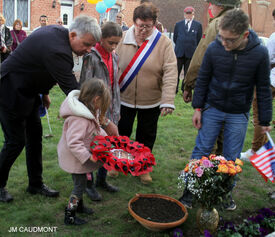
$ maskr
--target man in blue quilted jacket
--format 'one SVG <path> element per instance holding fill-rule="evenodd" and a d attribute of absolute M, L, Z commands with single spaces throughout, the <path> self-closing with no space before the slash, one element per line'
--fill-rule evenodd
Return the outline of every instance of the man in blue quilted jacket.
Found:
<path fill-rule="evenodd" d="M 192 105 L 195 110 L 192 120 L 194 125 L 198 130 L 195 147 L 192 153 L 192 159 L 199 159 L 203 156 L 208 156 L 211 152 L 222 126 L 224 126 L 224 139 L 223 154 L 226 159 L 235 161 L 240 155 L 244 142 L 249 118 L 249 112 L 253 96 L 254 87 L 256 87 L 256 92 L 258 101 L 259 119 L 263 134 L 271 130 L 270 123 L 272 119 L 272 100 L 269 75 L 270 75 L 270 68 L 268 52 L 264 46 L 260 45 L 260 41 L 254 31 L 248 29 L 249 25 L 248 17 L 241 9 L 235 9 L 227 12 L 220 22 L 219 27 L 219 32 L 215 41 L 212 42 L 207 49 L 201 66 L 197 80 Z M 232 198 L 226 210 L 234 210 L 236 206 Z M 180 200 L 185 203 L 185 194 Z"/>

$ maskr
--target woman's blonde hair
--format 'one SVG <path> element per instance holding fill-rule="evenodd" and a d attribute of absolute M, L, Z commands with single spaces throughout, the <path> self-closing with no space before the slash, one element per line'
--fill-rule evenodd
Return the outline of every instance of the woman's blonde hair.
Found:
<path fill-rule="evenodd" d="M 3 22 L 4 25 L 6 21 L 6 20 L 4 16 L 2 16 L 4 15 L 0 13 L 0 20 L 4 21 Z"/>
<path fill-rule="evenodd" d="M 20 19 L 16 19 L 13 24 L 13 30 L 15 30 L 16 23 L 17 25 L 18 23 L 21 27 L 22 30 L 23 25 L 21 20 Z"/>
<path fill-rule="evenodd" d="M 99 120 L 101 124 L 104 123 L 104 118 L 107 111 L 110 105 L 110 102 L 111 98 L 109 90 L 105 85 L 104 81 L 100 79 L 94 78 L 90 79 L 85 80 L 81 87 L 80 91 L 79 100 L 81 102 L 96 116 L 96 112 L 94 106 L 92 102 L 96 96 L 99 96 L 101 100 L 99 116 Z"/>

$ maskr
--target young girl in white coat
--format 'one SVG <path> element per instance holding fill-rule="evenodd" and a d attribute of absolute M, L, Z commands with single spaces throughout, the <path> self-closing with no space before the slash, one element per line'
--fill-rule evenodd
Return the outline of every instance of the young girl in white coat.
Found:
<path fill-rule="evenodd" d="M 80 91 L 76 90 L 71 91 L 62 104 L 60 110 L 60 116 L 64 118 L 63 133 L 58 145 L 58 158 L 60 167 L 65 171 L 72 174 L 72 177 L 74 185 L 67 207 L 65 209 L 65 214 L 64 223 L 67 225 L 79 225 L 87 223 L 86 221 L 75 216 L 76 212 L 89 214 L 93 214 L 93 210 L 84 206 L 82 197 L 86 187 L 86 174 L 99 168 L 102 164 L 101 162 L 97 162 L 94 160 L 89 148 L 91 142 L 96 135 L 107 135 L 99 125 L 105 123 L 105 115 L 110 103 L 110 94 L 103 81 L 98 79 L 88 80 L 83 83 Z"/>

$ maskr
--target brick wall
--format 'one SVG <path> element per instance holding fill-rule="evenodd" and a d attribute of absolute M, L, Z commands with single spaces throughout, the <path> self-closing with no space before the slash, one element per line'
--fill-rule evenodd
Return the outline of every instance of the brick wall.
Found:
<path fill-rule="evenodd" d="M 194 20 L 200 21 L 204 28 L 207 24 L 207 9 L 208 3 L 207 5 L 204 1 L 192 0 L 171 0 L 167 1 L 157 0 L 152 0 L 152 1 L 159 9 L 160 10 L 159 15 L 159 20 L 167 30 L 169 32 L 173 32 L 176 22 L 180 21 L 184 19 L 184 15 L 183 11 L 185 7 L 189 6 L 193 6 L 195 9 L 195 16 Z"/>
<path fill-rule="evenodd" d="M 126 0 L 122 1 L 122 4 L 121 9 L 124 15 L 124 17 L 123 21 L 125 21 L 128 27 L 132 26 L 133 24 L 133 12 L 136 7 L 140 4 L 140 0 L 127 0 L 125 1 Z"/>
<path fill-rule="evenodd" d="M 35 0 L 31 1 L 31 29 L 33 29 L 38 26 L 40 25 L 39 20 L 40 15 L 44 15 L 43 14 L 48 16 L 48 24 L 56 24 L 56 19 L 61 16 L 60 15 L 60 8 L 61 10 L 60 0 L 56 0 L 56 4 L 55 8 L 52 8 L 52 0 Z M 99 21 L 99 13 L 96 11 L 95 6 L 97 5 L 88 3 L 86 0 L 75 0 L 74 3 L 74 17 L 75 17 L 81 14 L 84 14 L 92 16 L 98 19 Z M 84 10 L 80 10 L 80 8 L 82 3 L 84 3 Z"/>
<path fill-rule="evenodd" d="M 46 15 L 48 18 L 48 24 L 54 24 L 56 23 L 56 19 L 60 16 L 60 5 L 58 4 L 57 3 L 55 8 L 52 8 L 52 1 L 50 0 L 34 0 L 32 1 L 31 2 L 31 7 L 30 12 L 31 16 L 30 27 L 31 30 L 39 26 L 40 26 L 39 19 L 41 15 Z"/>
<path fill-rule="evenodd" d="M 207 10 L 208 4 L 203 1 L 193 0 L 151 0 L 159 9 L 159 20 L 168 31 L 173 31 L 175 23 L 183 19 L 183 9 L 187 6 L 192 6 L 196 9 L 195 15 L 195 19 L 201 22 L 204 28 L 207 24 Z M 275 7 L 275 0 L 252 0 L 252 7 L 253 29 L 261 36 L 269 37 L 271 33 L 275 31 L 272 22 L 272 12 Z M 49 20 L 49 24 L 55 24 L 57 19 L 60 15 L 60 0 L 56 0 L 56 7 L 52 9 L 52 4 L 53 0 L 31 0 L 31 7 L 30 11 L 31 15 L 30 29 L 33 29 L 39 25 L 39 17 L 43 14 L 47 15 Z M 74 0 L 74 17 L 82 13 L 95 17 L 99 20 L 99 14 L 95 8 L 96 4 L 91 4 L 84 0 Z M 132 19 L 132 15 L 135 7 L 139 5 L 140 0 L 117 0 L 117 4 L 121 5 L 121 8 L 125 16 L 124 20 L 129 27 L 133 24 Z M 242 9 L 248 13 L 247 0 L 242 0 Z M 0 9 L 3 13 L 3 1 L 0 1 Z M 80 10 L 81 3 L 84 3 L 84 11 Z"/>

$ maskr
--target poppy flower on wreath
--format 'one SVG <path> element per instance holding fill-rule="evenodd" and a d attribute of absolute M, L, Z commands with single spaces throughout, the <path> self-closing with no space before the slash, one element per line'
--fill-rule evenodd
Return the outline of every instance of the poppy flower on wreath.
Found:
<path fill-rule="evenodd" d="M 108 170 L 115 170 L 123 173 L 126 175 L 129 173 L 134 176 L 138 176 L 145 173 L 152 172 L 153 168 L 152 167 L 156 165 L 155 158 L 150 149 L 142 144 L 135 141 L 130 140 L 127 136 L 96 136 L 92 142 L 91 141 L 90 149 L 92 153 L 95 160 L 101 160 L 104 164 L 104 168 Z"/>

